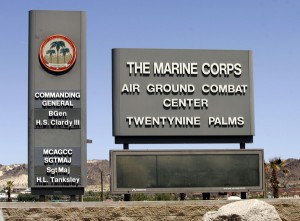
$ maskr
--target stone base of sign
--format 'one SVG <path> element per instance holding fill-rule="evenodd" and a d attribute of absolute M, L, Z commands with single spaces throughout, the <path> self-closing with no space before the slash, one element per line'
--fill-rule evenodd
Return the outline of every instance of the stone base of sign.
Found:
<path fill-rule="evenodd" d="M 2 211 L 5 221 L 11 221 L 24 220 L 31 221 L 36 220 L 43 221 L 62 220 L 66 221 L 83 220 L 88 221 L 101 220 L 105 221 L 110 220 L 142 221 L 181 220 L 187 221 L 194 220 L 201 220 L 206 212 L 211 211 L 215 211 L 225 204 L 232 203 L 232 201 L 218 200 L 210 200 L 204 201 L 200 200 L 198 201 L 177 201 L 141 202 L 77 202 L 61 203 L 57 202 L 53 203 L 0 203 L 0 207 Z M 274 206 L 279 214 L 281 219 L 285 221 L 300 221 L 300 199 L 280 199 L 276 200 L 273 199 L 269 200 L 262 200 Z"/>

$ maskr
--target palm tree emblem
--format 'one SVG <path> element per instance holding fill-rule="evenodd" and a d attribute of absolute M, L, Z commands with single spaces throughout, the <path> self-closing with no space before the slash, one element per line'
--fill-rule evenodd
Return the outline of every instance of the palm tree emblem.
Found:
<path fill-rule="evenodd" d="M 41 46 L 39 52 L 39 57 L 42 65 L 47 69 L 53 72 L 62 72 L 67 70 L 73 66 L 75 62 L 77 57 L 75 44 L 68 37 L 61 35 L 53 35 L 49 37 L 41 44 Z"/>
<path fill-rule="evenodd" d="M 57 65 L 59 62 L 59 50 L 61 47 L 65 47 L 65 45 L 64 41 L 54 41 L 50 43 L 52 44 L 51 45 L 50 49 L 55 48 L 56 48 L 57 54 Z"/>
<path fill-rule="evenodd" d="M 47 50 L 46 54 L 49 54 L 51 59 L 51 64 L 52 62 L 52 55 L 56 53 L 55 50 Z"/>
<path fill-rule="evenodd" d="M 66 63 L 66 54 L 70 52 L 69 48 L 62 48 L 60 51 L 60 53 L 62 53 L 64 57 L 64 63 Z"/>

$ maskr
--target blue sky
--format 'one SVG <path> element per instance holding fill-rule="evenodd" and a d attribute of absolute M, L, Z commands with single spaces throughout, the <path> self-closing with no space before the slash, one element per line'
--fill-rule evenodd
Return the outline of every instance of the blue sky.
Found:
<path fill-rule="evenodd" d="M 134 1 L 125 0 L 115 1 L 85 0 L 48 1 L 38 0 L 11 0 L 1 2 L 0 26 L 2 30 L 0 35 L 1 49 L 0 61 L 1 71 L 1 108 L 0 112 L 1 126 L 0 164 L 27 163 L 27 116 L 28 64 L 28 10 L 81 10 L 87 12 L 87 60 L 88 138 L 93 139 L 93 144 L 88 145 L 88 159 L 108 159 L 109 149 L 122 149 L 122 145 L 115 145 L 112 135 L 111 114 L 111 48 L 156 48 L 252 50 L 254 64 L 255 118 L 256 133 L 253 144 L 247 144 L 245 148 L 263 148 L 265 152 L 265 160 L 277 156 L 284 158 L 300 158 L 300 117 L 300 89 L 299 85 L 300 79 L 300 1 L 276 0 L 266 1 L 187 1 L 168 0 Z M 211 144 L 187 145 L 131 145 L 130 149 L 200 148 L 198 149 L 226 148 L 239 149 L 239 144 L 215 145 Z"/>

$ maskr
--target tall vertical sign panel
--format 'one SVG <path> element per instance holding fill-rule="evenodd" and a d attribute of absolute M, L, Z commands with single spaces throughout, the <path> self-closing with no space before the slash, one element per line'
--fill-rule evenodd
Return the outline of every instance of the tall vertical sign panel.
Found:
<path fill-rule="evenodd" d="M 28 98 L 29 104 L 28 153 L 29 175 L 29 185 L 32 189 L 32 193 L 41 195 L 54 194 L 80 195 L 84 193 L 84 188 L 86 185 L 86 154 L 86 17 L 85 12 L 75 11 L 29 11 L 29 89 Z"/>
<path fill-rule="evenodd" d="M 252 61 L 252 51 L 216 50 L 136 49 L 113 49 L 112 53 L 113 65 L 113 134 L 117 143 L 248 143 L 252 143 L 254 134 L 254 119 Z"/>

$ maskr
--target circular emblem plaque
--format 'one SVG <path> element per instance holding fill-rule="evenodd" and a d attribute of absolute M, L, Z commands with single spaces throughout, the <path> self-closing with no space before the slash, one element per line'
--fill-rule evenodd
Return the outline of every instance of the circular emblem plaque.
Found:
<path fill-rule="evenodd" d="M 71 41 L 68 37 L 61 35 L 53 35 L 51 36 L 50 36 L 41 44 L 39 52 L 39 57 L 42 65 L 47 69 L 53 72 L 62 72 L 66 71 L 71 68 L 74 64 L 75 63 L 77 54 L 76 53 L 76 49 L 75 45 L 72 40 Z"/>

